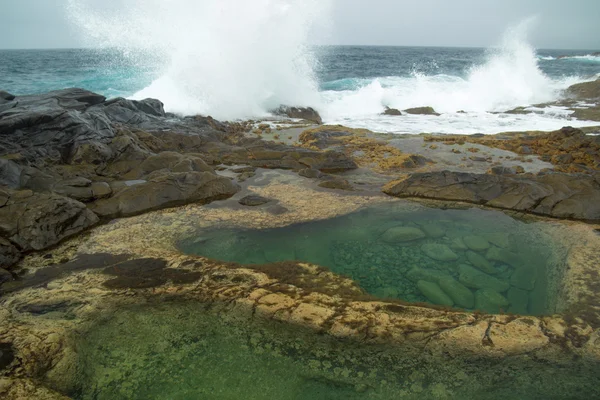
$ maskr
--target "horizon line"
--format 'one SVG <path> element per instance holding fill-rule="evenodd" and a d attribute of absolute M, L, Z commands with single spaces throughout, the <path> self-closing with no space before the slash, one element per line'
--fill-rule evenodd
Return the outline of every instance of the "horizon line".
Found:
<path fill-rule="evenodd" d="M 466 49 L 486 49 L 495 48 L 499 46 L 474 46 L 452 45 L 400 45 L 378 44 L 313 44 L 309 47 L 374 47 L 397 48 L 443 48 Z M 0 48 L 0 51 L 54 51 L 63 50 L 96 50 L 117 49 L 117 47 L 110 47 L 106 48 L 100 47 L 44 47 L 40 48 L 30 47 L 24 48 Z M 600 49 L 568 48 L 558 48 L 534 47 L 535 50 L 546 50 L 569 51 L 589 51 L 593 52 L 600 51 Z"/>

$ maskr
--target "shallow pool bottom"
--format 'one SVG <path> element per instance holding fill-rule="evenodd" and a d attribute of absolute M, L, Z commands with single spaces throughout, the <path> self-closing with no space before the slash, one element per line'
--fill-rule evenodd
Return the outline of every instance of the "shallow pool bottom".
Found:
<path fill-rule="evenodd" d="M 282 400 L 381 399 L 470 399 L 596 398 L 600 392 L 600 372 L 597 365 L 538 362 L 528 355 L 490 359 L 465 355 L 464 359 L 439 355 L 390 344 L 371 345 L 339 340 L 277 322 L 256 319 L 220 306 L 210 306 L 197 302 L 158 301 L 153 304 L 117 309 L 108 316 L 99 319 L 79 337 L 77 377 L 78 391 L 71 396 L 79 400 L 162 399 L 184 400 L 207 399 L 223 400 L 244 399 L 251 400 L 274 399 Z"/>
<path fill-rule="evenodd" d="M 415 303 L 423 302 L 469 310 L 479 310 L 491 313 L 508 312 L 523 315 L 541 315 L 555 312 L 554 292 L 560 284 L 561 266 L 567 251 L 546 231 L 544 223 L 528 223 L 514 219 L 501 212 L 477 209 L 445 210 L 421 207 L 416 212 L 414 206 L 408 207 L 399 202 L 366 208 L 353 214 L 327 220 L 294 225 L 276 229 L 252 230 L 217 227 L 203 230 L 181 241 L 180 246 L 183 252 L 219 260 L 249 265 L 289 261 L 304 261 L 327 267 L 336 273 L 351 277 L 368 293 L 382 298 L 397 299 Z"/>

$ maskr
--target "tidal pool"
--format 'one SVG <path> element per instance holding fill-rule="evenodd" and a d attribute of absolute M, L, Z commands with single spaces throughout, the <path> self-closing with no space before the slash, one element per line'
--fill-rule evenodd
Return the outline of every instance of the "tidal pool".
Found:
<path fill-rule="evenodd" d="M 195 235 L 182 241 L 179 245 L 184 252 L 224 261 L 245 264 L 261 264 L 295 260 L 313 263 L 326 267 L 337 273 L 351 277 L 368 293 L 383 298 L 399 299 L 410 302 L 422 302 L 470 310 L 479 310 L 491 313 L 508 312 L 523 315 L 539 315 L 556 312 L 556 294 L 560 287 L 562 267 L 567 250 L 547 229 L 548 222 L 529 223 L 515 219 L 501 212 L 482 210 L 477 208 L 448 210 L 410 206 L 405 203 L 391 203 L 367 208 L 352 214 L 322 221 L 298 224 L 276 229 L 250 230 L 217 227 L 200 231 Z"/>
<path fill-rule="evenodd" d="M 338 340 L 277 322 L 260 320 L 224 307 L 193 302 L 179 302 L 157 299 L 154 303 L 118 309 L 109 315 L 98 319 L 78 338 L 77 389 L 71 396 L 81 400 L 161 399 L 184 400 L 208 399 L 215 400 L 257 400 L 268 399 L 287 400 L 420 399 L 544 399 L 597 398 L 600 393 L 600 375 L 597 365 L 586 365 L 582 359 L 579 363 L 539 362 L 527 355 L 504 358 L 467 357 L 463 359 L 417 351 L 397 345 L 383 345 L 363 344 L 347 340 Z"/>

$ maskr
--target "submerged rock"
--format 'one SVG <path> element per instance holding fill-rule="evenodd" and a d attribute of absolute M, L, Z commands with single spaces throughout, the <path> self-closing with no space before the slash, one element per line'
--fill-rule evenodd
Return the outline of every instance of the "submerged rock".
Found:
<path fill-rule="evenodd" d="M 432 303 L 437 305 L 452 306 L 454 305 L 454 301 L 443 291 L 437 283 L 425 281 L 422 280 L 417 282 L 417 286 L 420 292 Z"/>
<path fill-rule="evenodd" d="M 465 286 L 459 282 L 454 279 L 449 279 L 440 279 L 438 283 L 441 289 L 453 300 L 455 304 L 461 307 L 469 309 L 474 307 L 475 299 L 473 292 Z"/>
<path fill-rule="evenodd" d="M 509 283 L 484 273 L 470 266 L 463 264 L 459 266 L 459 281 L 465 286 L 476 289 L 491 289 L 501 293 L 507 291 L 510 287 Z"/>
<path fill-rule="evenodd" d="M 428 236 L 432 238 L 440 238 L 444 236 L 446 232 L 444 228 L 437 224 L 431 223 L 427 224 L 421 225 L 421 228 L 427 235 Z"/>
<path fill-rule="evenodd" d="M 428 243 L 421 246 L 421 251 L 429 257 L 435 260 L 447 262 L 450 261 L 455 261 L 459 259 L 458 255 L 452 251 L 449 247 L 443 244 L 432 243 Z"/>
<path fill-rule="evenodd" d="M 496 291 L 492 289 L 487 288 L 479 290 L 475 293 L 475 307 L 476 309 L 496 314 L 504 310 L 509 305 L 509 301 L 506 298 Z"/>
<path fill-rule="evenodd" d="M 469 262 L 478 269 L 485 273 L 493 275 L 497 274 L 498 272 L 494 267 L 487 259 L 480 255 L 472 251 L 467 251 L 466 255 Z"/>
<path fill-rule="evenodd" d="M 422 239 L 426 237 L 426 235 L 421 229 L 413 227 L 407 227 L 402 226 L 398 227 L 393 227 L 387 230 L 381 237 L 382 240 L 388 243 L 408 242 L 417 240 Z"/>
<path fill-rule="evenodd" d="M 491 261 L 499 262 L 510 265 L 514 267 L 519 267 L 522 261 L 518 255 L 507 250 L 494 246 L 489 249 L 486 253 L 485 258 Z"/>
<path fill-rule="evenodd" d="M 486 250 L 490 247 L 490 242 L 489 244 L 488 240 L 483 237 L 479 236 L 466 236 L 462 238 L 464 242 L 468 248 L 474 251 L 479 252 Z"/>
<path fill-rule="evenodd" d="M 330 189 L 334 189 L 348 191 L 352 191 L 354 190 L 353 186 L 346 180 L 341 178 L 334 177 L 336 178 L 327 179 L 317 185 L 320 187 Z"/>

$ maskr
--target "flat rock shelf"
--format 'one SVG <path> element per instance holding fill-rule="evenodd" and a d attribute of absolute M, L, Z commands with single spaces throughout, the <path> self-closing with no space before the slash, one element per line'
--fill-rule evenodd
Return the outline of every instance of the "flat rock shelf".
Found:
<path fill-rule="evenodd" d="M 248 265 L 293 261 L 302 261 L 326 267 L 336 273 L 352 278 L 369 294 L 380 298 L 401 300 L 413 303 L 426 303 L 469 310 L 478 310 L 494 314 L 505 312 L 523 315 L 547 315 L 556 312 L 556 294 L 559 290 L 566 250 L 554 236 L 545 231 L 546 223 L 528 222 L 515 219 L 501 212 L 473 208 L 449 210 L 426 208 L 417 211 L 404 209 L 402 204 L 385 204 L 370 207 L 342 217 L 266 230 L 249 230 L 214 227 L 202 230 L 180 242 L 180 247 L 184 252 L 223 261 Z"/>

